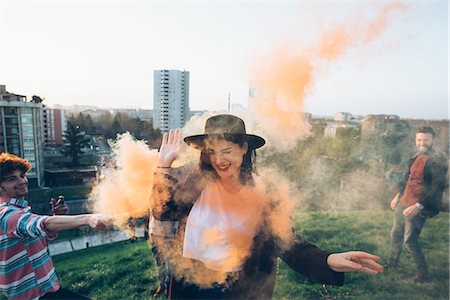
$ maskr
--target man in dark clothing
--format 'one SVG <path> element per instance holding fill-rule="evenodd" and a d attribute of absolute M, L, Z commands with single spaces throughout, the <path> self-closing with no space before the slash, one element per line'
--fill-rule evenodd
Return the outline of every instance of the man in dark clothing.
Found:
<path fill-rule="evenodd" d="M 390 256 L 388 260 L 388 267 L 396 267 L 402 248 L 403 242 L 410 253 L 411 252 L 417 267 L 417 273 L 413 280 L 416 282 L 421 282 L 429 280 L 429 275 L 427 263 L 418 241 L 423 227 L 427 218 L 438 214 L 443 191 L 446 185 L 446 175 L 448 167 L 445 158 L 434 151 L 432 147 L 435 134 L 431 127 L 422 127 L 416 130 L 416 146 L 418 150 L 409 161 L 408 168 L 404 178 L 399 184 L 399 192 L 392 200 L 390 206 L 395 212 L 394 222 L 391 232 L 392 243 Z"/>

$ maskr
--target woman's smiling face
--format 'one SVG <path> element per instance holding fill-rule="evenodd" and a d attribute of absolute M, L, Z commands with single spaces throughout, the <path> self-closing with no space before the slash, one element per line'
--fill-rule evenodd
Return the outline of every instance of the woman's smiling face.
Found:
<path fill-rule="evenodd" d="M 247 153 L 248 149 L 248 144 L 246 143 L 241 147 L 240 145 L 223 139 L 213 139 L 215 140 L 210 140 L 207 148 L 207 152 L 212 166 L 216 172 L 220 179 L 229 179 L 234 178 L 239 179 L 240 170 L 243 160 L 243 156 Z"/>

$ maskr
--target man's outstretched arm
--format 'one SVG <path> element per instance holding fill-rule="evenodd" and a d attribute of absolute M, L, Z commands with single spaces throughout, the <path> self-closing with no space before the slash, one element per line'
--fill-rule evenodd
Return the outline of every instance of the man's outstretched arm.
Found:
<path fill-rule="evenodd" d="M 85 214 L 81 215 L 64 216 L 56 215 L 47 217 L 44 221 L 44 227 L 47 231 L 52 232 L 57 232 L 77 228 L 83 226 L 88 226 L 94 229 L 104 229 L 112 225 L 114 220 L 112 217 L 100 214 Z"/>

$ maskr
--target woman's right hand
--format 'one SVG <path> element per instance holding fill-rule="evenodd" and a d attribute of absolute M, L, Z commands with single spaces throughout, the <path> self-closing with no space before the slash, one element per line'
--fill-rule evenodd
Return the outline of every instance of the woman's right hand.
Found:
<path fill-rule="evenodd" d="M 366 252 L 358 251 L 348 251 L 350 252 L 339 253 L 335 253 L 328 255 L 327 262 L 331 269 L 337 272 L 363 272 L 372 275 L 376 275 L 384 270 L 383 266 L 377 263 L 376 261 L 380 260 L 380 257 Z"/>
<path fill-rule="evenodd" d="M 174 130 L 170 130 L 169 133 L 164 133 L 161 146 L 159 152 L 159 162 L 158 167 L 163 167 L 165 168 L 170 167 L 173 162 L 178 156 L 180 152 L 181 147 L 182 135 L 182 130 L 178 128 Z"/>

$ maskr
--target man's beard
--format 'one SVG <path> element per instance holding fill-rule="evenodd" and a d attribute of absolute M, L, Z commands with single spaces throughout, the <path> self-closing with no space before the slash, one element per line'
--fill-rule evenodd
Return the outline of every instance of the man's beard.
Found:
<path fill-rule="evenodd" d="M 432 150 L 432 146 L 424 145 L 420 147 L 419 150 L 421 153 L 426 153 Z M 421 149 L 424 148 L 426 149 Z"/>

